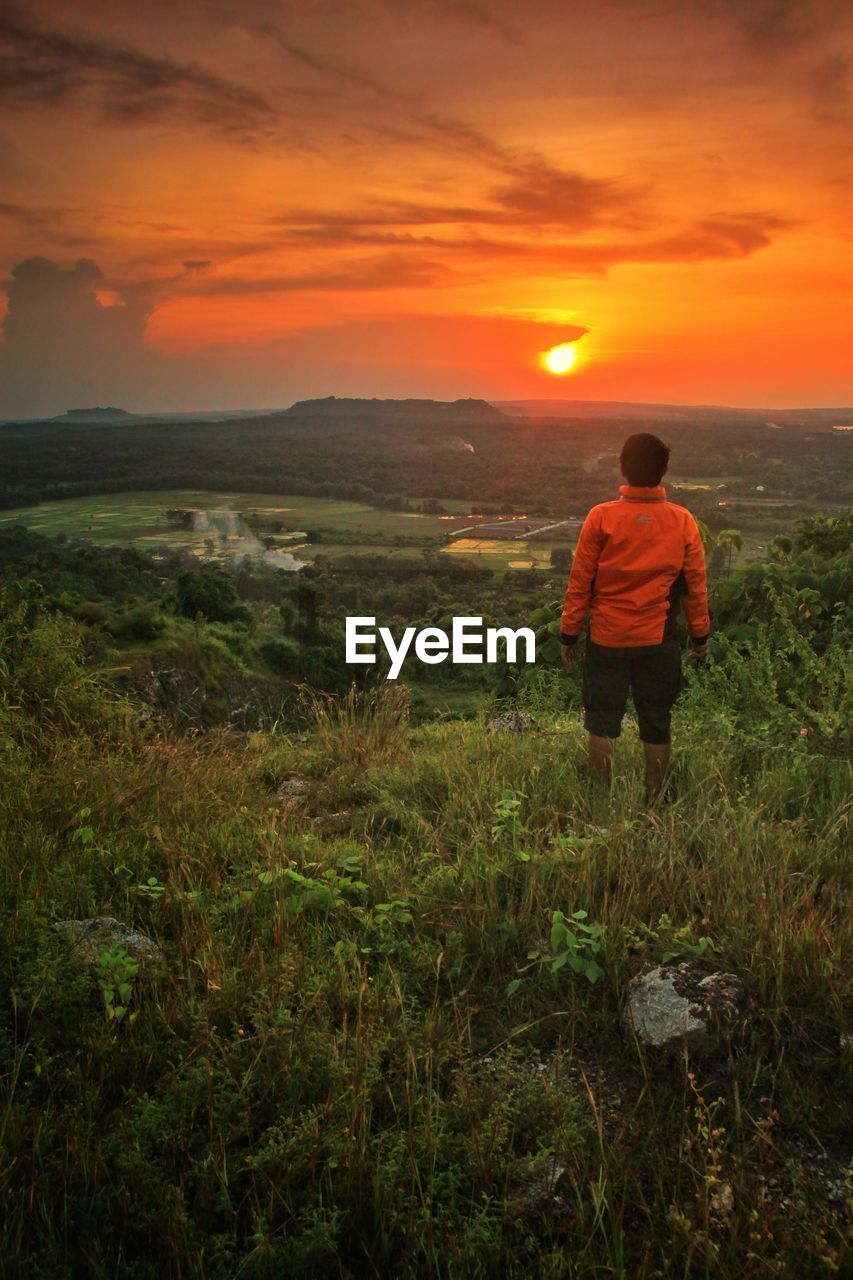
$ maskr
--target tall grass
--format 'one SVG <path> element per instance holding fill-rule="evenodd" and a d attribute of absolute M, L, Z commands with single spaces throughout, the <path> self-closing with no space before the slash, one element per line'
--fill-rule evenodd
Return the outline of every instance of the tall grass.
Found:
<path fill-rule="evenodd" d="M 0 1275 L 47 1277 L 518 1277 L 821 1277 L 841 1274 L 851 1259 L 844 1236 L 844 1135 L 850 1120 L 849 985 L 851 945 L 849 878 L 850 773 L 839 723 L 829 715 L 840 677 L 830 654 L 813 735 L 801 735 L 803 712 L 785 690 L 765 691 L 763 712 L 745 712 L 750 668 L 697 676 L 676 713 L 673 801 L 652 811 L 643 806 L 640 750 L 631 727 L 619 742 L 609 789 L 588 777 L 578 720 L 539 696 L 537 733 L 490 735 L 484 721 L 409 727 L 404 687 L 391 684 L 335 701 L 304 691 L 305 736 L 225 734 L 165 739 L 136 732 L 130 708 L 114 704 L 108 732 L 86 715 L 55 728 L 21 697 L 7 697 L 0 729 L 3 929 L 0 961 L 8 992 L 0 1029 Z M 748 1033 L 705 1062 L 652 1055 L 621 1039 L 618 1019 L 630 977 L 672 950 L 688 955 L 706 937 L 713 962 L 743 976 L 752 1013 Z M 136 1019 L 109 1020 L 95 975 L 49 927 L 57 917 L 111 914 L 154 935 L 168 956 L 165 972 L 139 970 L 129 1003 Z M 596 984 L 528 957 L 547 948 L 552 911 L 584 910 L 602 930 L 604 978 Z M 270 785 L 284 772 L 310 781 L 310 804 L 284 810 Z M 349 829 L 333 838 L 320 833 L 324 805 L 347 805 Z"/>

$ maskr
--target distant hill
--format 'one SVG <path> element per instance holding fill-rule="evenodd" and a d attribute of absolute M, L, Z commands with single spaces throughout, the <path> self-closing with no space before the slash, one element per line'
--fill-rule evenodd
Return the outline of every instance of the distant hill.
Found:
<path fill-rule="evenodd" d="M 114 422 L 133 419 L 137 416 L 119 407 L 98 407 L 68 409 L 62 414 L 55 416 L 51 421 L 62 422 L 98 422 L 107 421 Z"/>
<path fill-rule="evenodd" d="M 485 400 L 468 398 L 447 402 L 428 399 L 395 399 L 330 397 L 298 401 L 279 416 L 288 417 L 310 417 L 360 419 L 393 418 L 397 420 L 419 420 L 440 418 L 444 421 L 505 421 L 507 415 Z"/>

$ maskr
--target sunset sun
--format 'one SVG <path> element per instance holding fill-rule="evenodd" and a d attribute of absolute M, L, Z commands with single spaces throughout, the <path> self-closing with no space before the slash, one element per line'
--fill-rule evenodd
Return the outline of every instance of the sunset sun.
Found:
<path fill-rule="evenodd" d="M 542 361 L 549 372 L 556 375 L 564 375 L 573 369 L 577 361 L 577 351 L 574 343 L 563 343 L 552 348 L 545 353 Z"/>

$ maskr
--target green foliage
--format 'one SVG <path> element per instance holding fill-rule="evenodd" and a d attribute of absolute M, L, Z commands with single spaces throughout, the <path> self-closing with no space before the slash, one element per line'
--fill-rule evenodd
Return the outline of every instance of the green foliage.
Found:
<path fill-rule="evenodd" d="M 515 856 L 522 860 L 529 860 L 529 855 L 525 854 L 517 848 L 517 841 L 522 829 L 522 825 L 519 812 L 527 793 L 511 788 L 505 788 L 501 798 L 494 807 L 495 821 L 491 827 L 491 834 L 495 840 L 507 835 L 512 849 Z"/>
<path fill-rule="evenodd" d="M 350 855 L 341 855 L 335 861 L 335 866 L 319 869 L 319 875 L 308 875 L 289 866 L 255 870 L 255 876 L 262 890 L 274 890 L 276 898 L 282 907 L 285 918 L 291 919 L 308 912 L 326 912 L 345 907 L 360 900 L 367 891 L 367 885 L 360 877 L 360 865 L 358 859 Z"/>
<path fill-rule="evenodd" d="M 625 940 L 630 950 L 639 953 L 645 958 L 665 964 L 674 959 L 711 956 L 719 949 L 709 936 L 696 936 L 694 925 L 689 922 L 676 926 L 665 911 L 660 916 L 654 927 L 641 922 L 635 927 L 625 929 Z"/>
<path fill-rule="evenodd" d="M 107 1021 L 121 1022 L 128 1012 L 128 1006 L 133 994 L 133 982 L 139 967 L 126 950 L 118 945 L 100 947 L 97 954 L 96 965 L 97 980 L 103 997 Z M 129 1014 L 128 1021 L 133 1024 L 139 1013 L 134 1011 Z"/>
<path fill-rule="evenodd" d="M 584 975 L 590 983 L 595 983 L 605 975 L 596 958 L 602 950 L 604 931 L 600 925 L 586 923 L 588 914 L 585 910 L 576 910 L 568 918 L 560 911 L 553 912 L 550 938 L 551 954 L 548 960 L 551 973 L 556 972 L 567 964 L 574 973 Z"/>
<path fill-rule="evenodd" d="M 205 568 L 198 572 L 186 571 L 178 574 L 176 581 L 176 600 L 178 612 L 189 619 L 199 615 L 211 621 L 227 622 L 238 621 L 248 622 L 251 616 L 246 608 L 238 602 L 235 586 L 230 577 L 221 571 Z"/>
<path fill-rule="evenodd" d="M 804 518 L 798 523 L 795 535 L 795 544 L 798 550 L 812 550 L 822 557 L 830 558 L 840 554 L 850 553 L 853 545 L 853 510 L 849 510 L 842 515 L 835 517 L 830 517 L 817 514 Z"/>
<path fill-rule="evenodd" d="M 46 606 L 42 589 L 33 581 L 13 582 L 0 585 L 0 705 L 21 727 L 25 723 L 56 726 L 70 732 L 108 727 L 116 719 L 116 708 L 95 679 L 85 671 L 80 633 L 72 621 L 50 611 Z"/>
<path fill-rule="evenodd" d="M 567 917 L 562 911 L 553 911 L 549 950 L 538 945 L 527 952 L 528 963 L 518 971 L 524 973 L 533 967 L 538 968 L 544 965 L 553 974 L 568 966 L 573 973 L 584 975 L 592 985 L 605 976 L 598 958 L 604 946 L 604 929 L 600 924 L 587 923 L 588 911 L 579 909 Z M 510 996 L 516 993 L 522 985 L 523 979 L 515 978 L 506 986 L 506 994 Z"/>

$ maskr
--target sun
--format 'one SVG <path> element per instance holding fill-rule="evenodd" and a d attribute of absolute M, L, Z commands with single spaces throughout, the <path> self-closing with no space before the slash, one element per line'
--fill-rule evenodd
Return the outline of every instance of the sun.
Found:
<path fill-rule="evenodd" d="M 574 343 L 563 343 L 552 348 L 543 354 L 543 362 L 548 371 L 556 375 L 562 375 L 571 371 L 577 362 L 577 351 Z"/>

